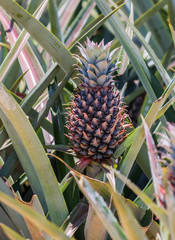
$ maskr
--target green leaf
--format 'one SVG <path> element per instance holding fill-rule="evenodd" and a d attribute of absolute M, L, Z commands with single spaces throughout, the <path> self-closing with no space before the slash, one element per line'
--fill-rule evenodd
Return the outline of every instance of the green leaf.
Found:
<path fill-rule="evenodd" d="M 133 183 L 126 177 L 118 171 L 110 167 L 110 172 L 111 171 L 114 172 L 116 176 L 128 186 L 147 206 L 149 210 L 150 208 L 152 212 L 163 222 L 166 227 L 168 227 L 168 223 L 167 210 L 166 210 L 163 208 L 161 208 L 154 203 L 154 201 L 143 192 Z M 108 170 L 109 168 L 108 166 L 105 166 Z"/>
<path fill-rule="evenodd" d="M 171 32 L 174 45 L 175 45 L 175 32 L 174 28 L 171 23 L 169 19 L 168 22 Z"/>
<path fill-rule="evenodd" d="M 60 24 L 60 20 L 58 16 L 57 7 L 56 0 L 49 0 L 48 4 L 48 8 L 49 16 L 51 27 L 51 31 L 63 44 L 64 42 L 63 37 Z"/>
<path fill-rule="evenodd" d="M 25 113 L 29 113 L 28 112 L 32 107 L 35 103 L 39 97 L 44 91 L 46 89 L 57 73 L 59 73 L 61 80 L 64 75 L 64 72 L 61 70 L 60 70 L 59 66 L 55 63 L 45 74 L 40 80 L 38 84 L 32 89 L 22 102 L 21 105 L 21 106 Z"/>
<path fill-rule="evenodd" d="M 124 74 L 129 64 L 129 60 L 127 55 L 123 47 L 124 46 L 121 46 L 120 53 L 121 56 L 120 56 L 118 61 L 120 62 L 121 60 L 121 62 L 118 66 L 119 68 L 118 73 L 119 71 L 119 75 L 120 75 Z M 134 11 L 133 4 L 131 1 L 131 7 L 129 19 L 133 25 L 134 19 Z M 126 32 L 132 41 L 133 35 L 133 31 L 127 24 L 126 31 Z"/>
<path fill-rule="evenodd" d="M 10 68 L 18 56 L 20 64 L 24 72 L 27 72 L 30 67 L 30 71 L 27 74 L 27 81 L 29 88 L 29 89 L 33 87 L 33 82 L 38 81 L 39 81 L 39 77 L 41 77 L 44 73 L 29 44 L 27 43 L 25 47 L 25 44 L 30 36 L 29 33 L 28 34 L 26 30 L 22 29 L 21 33 L 19 28 L 15 22 L 12 30 L 12 34 L 11 31 L 8 35 L 9 39 L 12 46 L 8 54 L 3 62 L 0 67 L 0 81 L 3 81 L 6 86 L 6 87 L 10 89 L 11 85 L 14 84 L 14 78 L 8 78 L 9 82 L 7 84 L 7 78 L 4 82 L 4 77 L 6 75 Z M 10 25 L 11 18 L 9 16 L 3 9 L 0 9 L 0 15 L 2 22 L 6 27 L 7 23 Z M 36 18 L 40 18 L 41 15 L 46 7 L 47 1 L 45 0 L 45 1 L 41 3 L 41 4 L 35 12 L 34 15 Z M 19 54 L 22 52 L 24 54 Z M 18 35 L 20 31 L 19 37 Z M 15 35 L 15 40 L 14 38 Z"/>
<path fill-rule="evenodd" d="M 22 204 L 16 200 L 1 192 L 0 193 L 0 201 L 10 207 L 14 210 L 18 212 L 20 214 L 25 218 L 31 222 L 37 227 L 45 232 L 50 236 L 56 240 L 66 240 L 71 239 L 65 235 L 57 226 L 49 221 L 44 217 L 40 214 L 35 211 L 30 207 Z"/>
<path fill-rule="evenodd" d="M 0 5 L 18 22 L 27 30 L 30 35 L 34 37 L 38 42 L 57 62 L 60 67 L 67 73 L 72 70 L 73 64 L 76 62 L 74 61 L 71 54 L 65 47 L 53 34 L 31 15 L 19 5 L 15 2 L 11 0 L 0 0 Z"/>
<path fill-rule="evenodd" d="M 3 207 L 13 223 L 18 231 L 22 233 L 23 233 L 23 234 L 26 238 L 30 238 L 31 237 L 28 230 L 25 222 L 24 221 L 24 220 L 21 215 L 20 215 L 10 208 L 3 204 Z M 1 191 L 6 194 L 14 198 L 14 196 L 12 192 L 7 186 L 5 182 L 0 178 L 0 191 Z M 4 223 L 3 219 L 0 219 L 0 222 Z"/>
<path fill-rule="evenodd" d="M 119 193 L 112 189 L 110 185 L 109 188 L 113 198 L 114 204 L 118 214 L 123 227 L 127 235 L 128 239 L 141 240 L 146 240 L 147 238 L 139 225 L 136 220 L 132 212 L 129 207 L 130 206 L 127 206 L 122 198 L 119 194 Z"/>
<path fill-rule="evenodd" d="M 25 240 L 25 238 L 24 238 L 9 227 L 2 223 L 0 223 L 0 227 L 2 230 L 6 235 L 9 239 L 14 240 Z"/>
<path fill-rule="evenodd" d="M 150 8 L 148 9 L 150 10 L 148 10 L 138 17 L 134 23 L 135 27 L 138 28 L 142 26 L 140 25 L 143 25 L 147 20 L 148 22 L 148 19 L 154 15 L 161 9 L 162 9 L 165 4 L 166 4 L 167 0 L 161 0 L 159 1 Z"/>
<path fill-rule="evenodd" d="M 162 58 L 165 51 L 167 50 L 171 43 L 171 37 L 167 28 L 165 25 L 165 22 L 162 16 L 164 14 L 160 14 L 160 12 L 155 13 L 150 19 L 145 22 L 145 28 L 146 32 L 150 31 L 152 36 L 151 35 L 151 40 L 150 44 L 151 46 L 154 50 L 156 54 L 159 58 Z M 135 8 L 136 11 L 139 16 L 147 11 L 148 11 L 153 7 L 155 3 L 151 0 L 143 1 L 137 0 L 133 0 Z"/>
<path fill-rule="evenodd" d="M 122 153 L 128 149 L 132 144 L 134 140 L 137 130 L 138 132 L 138 127 L 137 129 L 135 129 L 130 133 L 128 135 L 124 141 L 116 150 L 114 154 L 114 158 L 116 158 L 120 157 Z M 147 158 L 145 153 L 147 152 L 146 147 L 146 145 L 144 144 L 139 152 L 136 160 L 139 165 L 142 169 L 148 178 L 150 178 L 150 170 L 148 164 Z M 158 112 L 157 117 L 156 115 L 155 121 L 161 117 L 166 111 L 174 102 L 174 98 L 173 98 L 165 104 Z"/>
<path fill-rule="evenodd" d="M 44 208 L 46 207 L 45 203 L 46 203 L 49 211 L 50 217 L 55 224 L 61 225 L 65 219 L 68 213 L 66 205 L 64 199 L 62 195 L 57 181 L 45 152 L 41 144 L 28 120 L 26 116 L 19 106 L 13 98 L 1 83 L 0 86 L 0 112 L 1 118 L 7 131 L 22 165 L 25 172 L 28 177 L 30 183 L 33 190 L 38 196 L 41 203 Z"/>
<path fill-rule="evenodd" d="M 71 72 L 68 73 L 70 74 L 67 74 L 53 94 L 51 98 L 49 99 L 47 103 L 40 112 L 38 116 L 35 120 L 33 124 L 35 129 L 38 129 L 40 127 L 41 123 L 48 112 L 50 108 L 54 103 L 56 99 L 57 99 L 63 88 L 71 76 L 73 72 L 72 70 Z"/>
<path fill-rule="evenodd" d="M 167 86 L 168 86 L 169 83 L 170 85 L 171 79 L 167 72 L 162 65 L 159 59 L 156 55 L 152 48 L 150 46 L 145 40 L 144 38 L 138 30 L 131 24 L 129 20 L 126 16 L 127 15 L 123 14 L 122 15 L 127 23 L 139 39 L 140 41 L 143 45 L 146 50 L 154 63 L 159 73 Z M 146 91 L 146 89 L 144 85 L 142 81 L 142 83 Z M 129 54 L 127 51 L 128 55 L 129 57 Z M 150 78 L 151 80 L 151 75 Z M 133 65 L 134 67 L 134 64 Z M 149 97 L 149 94 L 148 95 Z"/>
<path fill-rule="evenodd" d="M 145 89 L 145 90 L 152 101 L 156 101 L 156 96 L 154 92 L 150 83 L 151 76 L 147 67 L 137 48 L 128 36 L 125 31 L 117 15 L 114 15 L 108 20 L 111 25 L 116 36 L 117 37 L 124 48 L 129 58 L 143 85 Z M 95 0 L 103 15 L 109 14 L 111 11 L 110 7 L 109 7 L 105 1 Z M 132 27 L 132 24 L 128 25 Z"/>
<path fill-rule="evenodd" d="M 45 130 L 53 136 L 53 126 L 51 122 L 45 118 L 44 120 L 43 118 L 43 121 L 41 125 Z M 31 120 L 32 121 L 37 118 L 38 114 L 38 112 L 32 108 L 29 110 L 27 109 L 27 113 L 26 113 L 29 117 Z M 13 93 L 12 94 L 14 98 L 17 102 L 19 104 L 21 104 L 22 102 L 22 100 L 17 96 Z M 22 105 L 24 108 L 23 110 L 26 110 L 25 107 L 23 106 L 25 106 L 24 102 Z M 27 104 L 27 101 L 26 102 Z"/>
<path fill-rule="evenodd" d="M 112 239 L 126 240 L 128 239 L 119 224 L 117 220 L 101 196 L 95 191 L 84 177 L 80 177 L 80 179 L 77 179 L 73 173 L 79 187 L 95 211 L 98 216 L 101 220 L 104 226 L 108 232 Z"/>
<path fill-rule="evenodd" d="M 93 21 L 83 29 L 79 36 L 73 41 L 69 47 L 69 48 L 71 51 L 72 52 L 76 52 L 76 48 L 75 46 L 77 42 L 83 43 L 86 39 L 88 37 L 92 35 L 98 28 L 104 24 L 106 20 L 110 18 L 113 14 L 121 8 L 125 3 L 124 3 L 119 6 L 120 7 L 115 8 L 115 9 L 105 16 L 104 17 L 100 15 L 98 18 Z"/>
<path fill-rule="evenodd" d="M 30 111 L 32 107 L 39 97 L 44 91 L 48 86 L 57 73 L 59 73 L 60 78 L 62 78 L 64 76 L 64 72 L 60 69 L 58 65 L 55 63 L 47 72 L 39 82 L 29 93 L 22 102 L 21 105 L 21 107 L 26 114 Z M 4 128 L 3 127 L 0 131 L 0 145 L 1 147 L 7 138 L 8 137 L 6 132 Z M 37 117 L 36 115 L 36 117 L 35 120 Z"/>
<path fill-rule="evenodd" d="M 143 125 L 140 125 L 135 131 L 133 139 L 133 143 L 130 148 L 122 162 L 121 166 L 120 167 L 120 171 L 123 175 L 128 176 L 129 173 L 139 151 L 144 141 L 145 136 L 144 132 L 144 128 Z M 172 90 L 174 85 L 175 85 L 175 77 L 170 84 L 159 99 L 153 103 L 145 119 L 149 127 L 149 129 L 155 120 L 160 109 L 168 97 Z M 121 181 L 117 181 L 117 188 L 121 194 L 122 191 L 124 186 L 122 182 L 121 184 Z"/>
<path fill-rule="evenodd" d="M 171 23 L 173 28 L 175 28 L 175 21 L 174 17 L 175 13 L 175 2 L 172 0 L 167 0 L 168 8 L 168 9 L 170 20 Z"/>
<path fill-rule="evenodd" d="M 174 96 L 173 98 L 168 101 L 159 111 L 157 115 L 156 120 L 162 116 L 167 110 L 170 106 L 174 104 L 175 100 Z"/>

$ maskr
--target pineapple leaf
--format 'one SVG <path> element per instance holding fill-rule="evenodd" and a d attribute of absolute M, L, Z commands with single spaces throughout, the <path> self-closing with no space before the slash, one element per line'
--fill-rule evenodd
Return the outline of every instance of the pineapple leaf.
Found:
<path fill-rule="evenodd" d="M 144 130 L 143 125 L 142 125 L 138 127 L 134 136 L 133 142 L 134 142 L 130 148 L 123 161 L 120 167 L 120 171 L 123 175 L 128 176 L 129 173 L 131 168 L 132 167 L 138 153 L 144 141 Z M 159 110 L 167 99 L 173 88 L 175 84 L 175 78 L 174 78 L 164 92 L 161 97 L 154 102 L 151 107 L 145 119 L 149 127 L 150 128 L 153 123 L 154 122 L 159 111 Z M 118 192 L 122 192 L 124 185 L 121 181 L 117 181 L 117 189 L 120 191 Z"/>
<path fill-rule="evenodd" d="M 18 25 L 14 24 L 15 25 L 12 31 L 13 35 L 13 37 L 8 37 L 11 41 L 11 45 L 14 45 L 11 49 L 3 62 L 0 67 L 0 80 L 1 82 L 4 78 L 4 77 L 13 63 L 16 59 L 18 56 L 20 61 L 23 71 L 24 69 L 24 72 L 29 70 L 29 69 L 26 68 L 26 62 L 28 62 L 27 67 L 31 69 L 30 70 L 30 73 L 27 74 L 28 78 L 29 90 L 31 87 L 30 83 L 35 82 L 37 78 L 38 82 L 42 74 L 43 76 L 43 71 L 38 61 L 33 53 L 33 52 L 28 44 L 24 47 L 27 41 L 30 36 L 26 31 L 26 30 L 21 31 L 21 32 L 15 43 L 13 38 L 17 35 L 20 30 L 17 26 Z M 0 18 L 3 24 L 7 27 L 7 22 L 8 22 L 10 26 L 10 19 L 9 17 L 3 9 L 0 9 Z M 41 4 L 35 12 L 33 16 L 37 18 L 41 18 L 40 17 L 44 10 L 46 6 L 47 2 L 47 0 L 41 3 Z M 36 66 L 35 70 L 33 70 L 33 66 Z M 8 83 L 8 85 L 12 85 L 14 83 Z M 21 48 L 23 53 L 19 56 L 21 52 Z M 6 81 L 3 81 L 6 85 L 7 87 L 7 85 Z M 14 78 L 10 78 L 11 81 Z M 11 34 L 10 32 L 9 35 Z"/>
<path fill-rule="evenodd" d="M 175 46 L 175 31 L 169 19 L 168 22 L 171 32 L 172 36 L 172 38 Z"/>
<path fill-rule="evenodd" d="M 152 136 L 146 123 L 143 117 L 144 116 L 141 116 L 144 127 L 146 140 L 147 144 L 149 159 L 150 166 L 152 175 L 153 183 L 155 191 L 155 193 L 157 198 L 157 202 L 159 202 L 159 197 L 158 199 L 160 192 L 161 194 L 161 185 L 162 175 L 163 175 L 161 166 L 160 159 L 158 155 L 156 147 L 153 140 Z"/>
<path fill-rule="evenodd" d="M 76 9 L 81 1 L 82 0 L 73 0 L 65 1 L 59 0 L 59 1 L 57 0 L 57 7 L 58 5 L 60 9 L 63 8 L 64 8 L 60 17 L 60 21 L 61 27 L 63 32 L 65 32 L 67 28 L 69 23 L 70 23 L 70 20 L 74 14 L 74 13 L 76 10 Z"/>
<path fill-rule="evenodd" d="M 66 46 L 68 46 L 74 41 L 76 37 L 80 34 L 81 30 L 85 24 L 88 19 L 91 12 L 95 5 L 94 1 L 91 0 L 87 2 L 86 7 L 85 5 L 77 15 L 73 22 L 70 25 L 67 31 L 66 30 L 65 38 Z"/>
<path fill-rule="evenodd" d="M 63 88 L 66 84 L 69 79 L 73 73 L 73 71 L 70 71 L 62 81 L 58 87 L 55 91 L 52 96 L 48 101 L 47 103 L 39 113 L 39 114 L 35 120 L 34 119 L 33 125 L 35 129 L 38 129 L 40 126 L 44 118 L 47 114 L 50 108 L 53 104 L 54 102 L 60 94 Z"/>
<path fill-rule="evenodd" d="M 165 26 L 165 24 L 166 20 L 164 19 L 163 18 L 159 11 L 158 13 L 153 15 L 150 19 L 149 18 L 145 24 L 144 24 L 146 28 L 150 30 L 152 35 L 151 44 L 157 56 L 158 56 L 161 58 L 166 50 L 170 45 L 172 41 L 170 34 L 168 30 Z M 139 13 L 139 15 L 148 11 L 154 6 L 154 3 L 150 0 L 145 1 L 133 0 L 138 13 Z"/>
<path fill-rule="evenodd" d="M 135 219 L 135 218 L 132 212 L 129 207 L 130 206 L 127 206 L 122 198 L 118 192 L 114 190 L 110 185 L 109 187 L 109 191 L 111 192 L 115 207 L 119 216 L 121 223 L 127 235 L 128 239 L 142 240 L 146 240 L 147 238 L 144 233 L 143 231 Z M 137 231 L 137 235 L 135 234 Z"/>
<path fill-rule="evenodd" d="M 30 238 L 31 237 L 28 230 L 25 222 L 23 218 L 20 214 L 16 213 L 15 211 L 3 204 L 3 207 L 6 212 L 15 226 L 17 230 L 23 233 L 23 234 L 26 238 Z M 13 198 L 14 198 L 14 196 L 12 192 L 7 186 L 5 182 L 0 178 L 0 191 L 4 193 Z"/>
<path fill-rule="evenodd" d="M 129 60 L 127 55 L 125 51 L 124 50 L 123 46 L 121 46 L 120 53 L 119 61 L 121 61 L 121 63 L 119 65 L 119 75 L 120 75 L 124 74 L 129 64 Z M 131 9 L 129 19 L 133 25 L 134 19 L 134 11 L 133 4 L 131 1 Z M 130 25 L 127 25 L 126 30 L 126 32 L 132 41 L 133 35 L 133 30 L 128 26 Z"/>
<path fill-rule="evenodd" d="M 72 237 L 80 225 L 86 220 L 88 209 L 88 205 L 83 203 L 78 203 L 72 211 L 66 220 L 61 228 L 66 230 L 63 232 L 65 232 L 67 236 Z"/>
<path fill-rule="evenodd" d="M 5 233 L 8 238 L 8 239 L 13 240 L 25 240 L 25 238 L 20 235 L 13 230 L 9 227 L 2 223 L 0 223 L 0 227 L 4 233 Z"/>
<path fill-rule="evenodd" d="M 94 33 L 98 28 L 104 24 L 107 19 L 108 19 L 117 11 L 123 6 L 126 4 L 124 3 L 122 4 L 118 7 L 116 8 L 108 14 L 106 16 L 100 17 L 93 21 L 84 29 L 82 31 L 78 37 L 73 41 L 69 47 L 69 48 L 71 51 L 72 52 L 76 52 L 76 48 L 75 46 L 77 42 L 83 43 L 83 41 L 85 41 L 87 37 L 88 37 Z"/>
<path fill-rule="evenodd" d="M 165 0 L 161 0 L 159 1 L 154 5 L 138 17 L 134 23 L 135 27 L 138 29 L 140 27 L 154 15 L 161 9 L 163 8 L 167 1 Z"/>
<path fill-rule="evenodd" d="M 128 239 L 125 234 L 123 230 L 120 226 L 117 220 L 114 216 L 109 208 L 103 199 L 96 191 L 94 193 L 94 190 L 88 182 L 84 177 L 80 177 L 80 179 L 77 178 L 74 173 L 72 173 L 78 184 L 81 190 L 86 197 L 98 216 L 104 225 L 105 229 L 106 228 L 112 239 L 115 239 L 117 236 L 117 239 L 123 240 L 127 240 Z"/>
<path fill-rule="evenodd" d="M 44 26 L 25 10 L 19 5 L 15 2 L 11 0 L 7 0 L 7 1 L 0 0 L 0 5 L 17 21 L 34 37 L 57 62 L 62 69 L 67 73 L 69 73 L 72 69 L 75 62 L 72 57 L 71 54 L 59 40 L 51 33 Z"/>
<path fill-rule="evenodd" d="M 51 27 L 51 31 L 63 44 L 64 42 L 62 32 L 61 30 L 60 19 L 58 16 L 57 9 L 57 5 L 55 0 L 49 0 L 48 3 L 48 8 L 49 16 Z"/>
<path fill-rule="evenodd" d="M 167 72 L 162 65 L 160 61 L 155 53 L 151 48 L 149 44 L 146 42 L 144 38 L 138 30 L 131 24 L 129 20 L 126 16 L 126 15 L 123 14 L 123 15 L 125 19 L 125 20 L 130 27 L 137 36 L 150 56 L 161 76 L 167 86 L 171 81 L 171 79 Z"/>
<path fill-rule="evenodd" d="M 172 29 L 173 27 L 175 30 L 175 22 L 174 18 L 175 10 L 175 4 L 173 0 L 169 0 L 167 1 L 168 7 L 168 9 L 170 21 L 172 25 Z"/>
<path fill-rule="evenodd" d="M 37 227 L 45 232 L 50 236 L 56 240 L 66 240 L 71 239 L 65 235 L 62 230 L 59 229 L 58 226 L 53 223 L 52 223 L 49 221 L 44 217 L 35 211 L 31 208 L 22 204 L 16 200 L 11 197 L 7 195 L 2 192 L 0 192 L 0 201 L 10 207 L 14 210 L 16 211 L 31 222 Z"/>
<path fill-rule="evenodd" d="M 45 153 L 43 148 L 27 118 L 24 113 L 16 102 L 13 98 L 1 83 L 0 86 L 0 106 L 1 118 L 7 131 L 24 169 L 34 192 L 38 195 L 43 208 L 46 210 L 46 203 L 48 208 L 50 216 L 53 222 L 59 225 L 64 221 L 68 213 L 66 203 L 65 205 L 64 199 L 60 191 L 58 183 L 52 169 L 49 161 Z M 50 176 L 49 177 L 49 181 L 46 181 L 46 177 Z M 61 208 L 57 207 L 60 203 Z"/>
<path fill-rule="evenodd" d="M 156 101 L 156 96 L 150 83 L 150 79 L 151 77 L 148 69 L 145 63 L 138 50 L 126 33 L 119 19 L 116 15 L 114 15 L 107 21 L 109 21 L 111 25 L 116 36 L 119 40 L 123 46 L 129 58 L 143 85 L 145 89 L 145 90 L 152 101 Z M 104 15 L 108 14 L 111 12 L 110 8 L 106 2 L 98 0 L 96 0 L 97 5 L 100 9 Z M 131 23 L 129 26 L 133 29 L 133 27 Z"/>
<path fill-rule="evenodd" d="M 149 197 L 143 192 L 133 183 L 126 177 L 117 170 L 116 170 L 105 165 L 104 167 L 108 169 L 110 169 L 110 171 L 114 171 L 115 175 L 129 187 L 147 206 L 149 210 L 149 207 L 153 213 L 162 221 L 167 228 L 168 228 L 168 222 L 167 211 L 163 208 L 161 208 L 155 204 L 151 198 Z"/>
<path fill-rule="evenodd" d="M 156 120 L 162 116 L 163 116 L 163 115 L 171 105 L 173 105 L 175 101 L 175 98 L 174 97 L 171 99 L 161 108 L 160 109 L 157 115 Z"/>
<path fill-rule="evenodd" d="M 21 103 L 21 107 L 26 114 L 32 109 L 32 107 L 36 101 L 39 97 L 44 91 L 55 76 L 58 71 L 59 71 L 60 77 L 64 76 L 64 72 L 60 69 L 56 63 L 47 71 L 47 72 L 39 82 L 30 92 Z M 8 137 L 6 132 L 3 127 L 0 132 L 0 145 L 1 147 L 7 138 Z M 37 120 L 37 117 L 35 113 L 36 118 Z M 33 115 L 34 117 L 34 114 Z M 53 130 L 52 131 L 53 133 Z"/>

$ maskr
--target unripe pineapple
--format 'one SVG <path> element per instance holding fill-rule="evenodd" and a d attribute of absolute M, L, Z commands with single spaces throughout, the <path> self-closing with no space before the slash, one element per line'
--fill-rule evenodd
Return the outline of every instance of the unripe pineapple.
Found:
<path fill-rule="evenodd" d="M 114 54 L 115 50 L 110 53 L 111 42 L 105 45 L 103 40 L 98 44 L 88 39 L 87 40 L 85 49 L 82 45 L 78 46 L 82 56 L 75 56 L 79 63 L 79 65 L 77 69 L 79 73 L 77 75 L 82 82 L 78 87 L 77 92 L 74 96 L 74 102 L 73 100 L 71 111 L 69 115 L 68 128 L 70 130 L 69 137 L 72 143 L 74 151 L 83 159 L 89 159 L 97 161 L 109 160 L 118 146 L 123 140 L 126 135 L 126 129 L 127 125 L 124 119 L 127 117 L 124 106 L 121 105 L 121 101 L 120 92 L 115 89 L 113 78 L 113 75 L 117 68 L 115 63 L 113 63 L 112 56 Z"/>

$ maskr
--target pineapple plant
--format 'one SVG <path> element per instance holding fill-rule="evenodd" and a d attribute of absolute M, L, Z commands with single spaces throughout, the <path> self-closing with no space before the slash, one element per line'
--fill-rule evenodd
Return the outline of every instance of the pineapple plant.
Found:
<path fill-rule="evenodd" d="M 98 162 L 101 161 L 109 161 L 117 147 L 122 142 L 126 135 L 126 127 L 128 126 L 125 120 L 127 116 L 125 109 L 121 102 L 120 92 L 115 88 L 114 81 L 114 73 L 117 69 L 117 64 L 113 62 L 112 56 L 116 52 L 115 48 L 110 54 L 111 42 L 105 45 L 103 40 L 98 44 L 88 39 L 84 48 L 80 43 L 78 47 L 81 53 L 81 56 L 75 55 L 75 57 L 79 63 L 76 69 L 80 72 L 76 75 L 82 82 L 78 87 L 77 92 L 74 97 L 68 123 L 69 135 L 69 139 L 71 140 L 75 153 L 81 157 L 81 160 L 86 159 Z"/>
<path fill-rule="evenodd" d="M 2 205 L 0 209 L 0 239 L 84 239 L 88 240 L 117 239 L 132 239 L 137 240 L 155 239 L 164 240 L 175 239 L 174 174 L 174 139 L 168 147 L 166 156 L 161 155 L 152 160 L 155 152 L 147 149 L 144 141 L 148 131 L 145 131 L 138 115 L 143 115 L 148 126 L 152 133 L 157 131 L 166 125 L 166 120 L 174 123 L 174 88 L 175 84 L 174 71 L 174 54 L 174 12 L 171 1 L 133 0 L 123 6 L 117 1 L 83 0 L 55 1 L 57 0 L 27 1 L 0 0 L 1 35 L 0 54 L 0 124 L 0 201 Z M 67 151 L 69 147 L 64 137 L 65 125 L 64 115 L 72 97 L 72 77 L 75 60 L 79 61 L 77 67 L 78 78 L 81 82 L 75 93 L 67 125 L 72 148 L 81 160 L 78 164 L 75 158 Z M 130 111 L 129 115 L 135 123 L 135 129 L 127 136 L 126 129 L 128 125 L 126 108 L 122 101 L 121 93 L 115 86 L 115 76 L 118 67 L 122 82 L 127 82 L 126 96 L 124 100 L 129 106 Z M 109 52 L 116 47 L 120 47 L 120 65 L 114 61 L 115 51 Z M 51 151 L 57 151 L 56 155 L 65 165 L 49 156 Z M 116 169 L 111 165 L 114 158 L 122 159 Z M 86 166 L 86 176 L 73 169 L 74 163 L 80 172 Z M 80 56 L 75 55 L 77 42 L 79 42 Z M 47 94 L 54 81 L 55 89 Z M 99 44 L 90 41 L 92 35 Z M 175 130 L 173 126 L 169 131 L 172 135 Z M 106 46 L 102 40 L 111 41 Z M 169 30 L 167 22 L 168 17 L 171 28 Z M 150 164 L 146 153 L 150 153 Z M 163 166 L 166 157 L 168 164 Z M 71 181 L 74 177 L 77 186 Z M 81 45 L 87 39 L 85 47 Z M 19 99 L 22 94 L 25 98 Z M 107 173 L 104 177 L 104 168 Z M 133 191 L 137 197 L 133 196 Z"/>
<path fill-rule="evenodd" d="M 110 54 L 111 42 L 105 45 L 103 40 L 98 44 L 91 41 L 88 38 L 84 48 L 80 43 L 78 47 L 82 56 L 74 55 L 74 56 L 78 61 L 80 65 L 77 65 L 78 77 L 82 82 L 78 87 L 77 92 L 74 97 L 71 110 L 69 114 L 68 128 L 69 130 L 69 139 L 71 140 L 75 153 L 80 157 L 81 161 L 89 161 L 88 167 L 86 169 L 86 175 L 98 179 L 102 179 L 103 174 L 102 167 L 102 163 L 105 162 L 110 163 L 112 155 L 120 143 L 122 142 L 126 135 L 126 129 L 127 125 L 126 120 L 127 114 L 125 110 L 125 106 L 121 104 L 121 96 L 119 91 L 115 88 L 114 81 L 114 73 L 117 69 L 117 64 L 113 62 L 113 54 L 117 51 L 114 49 Z M 86 239 L 105 239 L 106 230 L 90 203 L 84 232 Z"/>

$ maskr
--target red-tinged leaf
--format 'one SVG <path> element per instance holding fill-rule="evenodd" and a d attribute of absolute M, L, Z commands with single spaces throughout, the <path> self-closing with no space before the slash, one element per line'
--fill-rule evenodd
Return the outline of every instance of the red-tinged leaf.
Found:
<path fill-rule="evenodd" d="M 13 46 L 7 57 L 6 62 L 3 62 L 0 69 L 1 76 L 0 77 L 2 81 L 9 68 L 18 56 L 18 59 L 22 70 L 25 74 L 26 71 L 25 77 L 28 88 L 30 91 L 36 85 L 44 74 L 44 72 L 38 60 L 33 52 L 33 51 L 28 43 L 26 43 L 30 35 L 26 31 L 26 30 L 21 31 L 15 22 L 11 28 L 11 19 L 7 13 L 2 9 L 0 9 L 0 19 L 6 31 L 11 45 Z M 35 12 L 34 15 L 38 20 L 46 6 L 47 2 L 48 1 L 44 1 L 38 8 Z M 43 133 L 45 137 L 45 141 L 49 144 L 52 140 L 52 137 L 48 133 L 44 131 Z M 46 100 L 45 102 L 42 102 L 38 109 L 39 110 L 46 104 Z"/>
<path fill-rule="evenodd" d="M 68 46 L 72 43 L 79 34 L 83 28 L 86 22 L 90 15 L 92 10 L 95 6 L 96 5 L 95 2 L 92 2 L 85 13 L 86 14 L 83 14 L 82 18 L 79 20 L 75 28 L 69 37 L 65 45 Z"/>
<path fill-rule="evenodd" d="M 162 170 L 160 163 L 160 159 L 158 155 L 156 147 L 154 141 L 150 132 L 148 126 L 145 121 L 143 117 L 141 116 L 143 122 L 145 133 L 147 145 L 150 165 L 153 181 L 155 192 L 158 201 L 161 205 L 164 201 L 164 193 L 162 185 L 162 177 L 163 179 L 162 173 L 163 175 Z"/>
<path fill-rule="evenodd" d="M 66 28 L 70 20 L 70 19 L 75 11 L 76 8 L 80 2 L 80 0 L 72 0 L 66 3 L 68 3 L 68 4 L 63 6 L 63 8 L 61 10 L 64 8 L 65 8 L 63 13 L 60 18 L 60 22 L 62 31 L 64 31 Z"/>
<path fill-rule="evenodd" d="M 23 72 L 27 72 L 25 76 L 29 90 L 31 90 L 36 84 L 44 74 L 44 72 L 36 57 L 28 43 L 26 44 L 27 41 L 30 36 L 27 32 L 25 33 L 23 38 L 19 44 L 17 49 L 16 50 L 13 54 L 10 61 L 9 65 L 11 65 L 18 56 L 19 62 Z M 0 11 L 0 21 L 1 21 L 6 32 L 11 45 L 12 46 L 15 44 L 21 32 L 21 31 L 15 22 L 14 24 L 13 22 L 13 26 L 11 26 L 11 19 L 7 13 L 1 8 Z M 38 13 L 37 12 L 36 18 L 40 17 L 43 10 L 45 8 L 42 7 Z M 3 76 L 7 71 L 2 75 L 1 74 L 1 78 L 3 78 Z M 46 3 L 44 6 L 45 7 Z M 25 29 L 23 32 L 24 33 Z"/>

